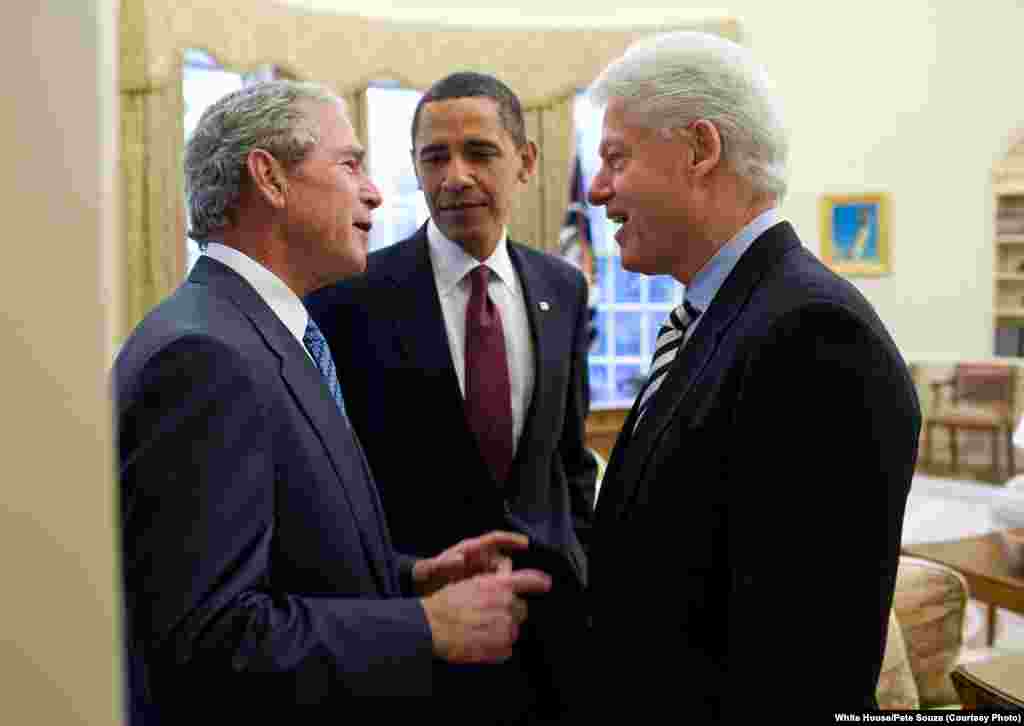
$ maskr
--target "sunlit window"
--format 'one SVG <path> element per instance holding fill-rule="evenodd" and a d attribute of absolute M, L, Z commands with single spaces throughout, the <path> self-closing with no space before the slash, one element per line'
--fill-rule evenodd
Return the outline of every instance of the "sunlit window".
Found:
<path fill-rule="evenodd" d="M 411 122 L 417 103 L 422 95 L 420 91 L 401 87 L 396 83 L 380 81 L 372 84 L 367 88 L 368 128 L 368 172 L 383 197 L 381 206 L 373 212 L 373 224 L 369 240 L 370 250 L 376 250 L 411 236 L 429 218 L 429 211 L 423 194 L 419 189 L 412 161 Z"/>

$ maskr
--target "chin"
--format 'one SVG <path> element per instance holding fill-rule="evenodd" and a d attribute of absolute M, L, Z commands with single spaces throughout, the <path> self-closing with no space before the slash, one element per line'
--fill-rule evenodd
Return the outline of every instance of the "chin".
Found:
<path fill-rule="evenodd" d="M 339 261 L 332 269 L 331 280 L 325 284 L 333 284 L 366 272 L 367 264 L 367 259 L 365 255 L 357 257 L 347 258 Z"/>
<path fill-rule="evenodd" d="M 620 250 L 620 254 L 621 264 L 624 269 L 631 272 L 644 273 L 646 269 L 643 269 L 642 260 L 639 260 L 634 256 L 625 252 L 624 250 Z"/>

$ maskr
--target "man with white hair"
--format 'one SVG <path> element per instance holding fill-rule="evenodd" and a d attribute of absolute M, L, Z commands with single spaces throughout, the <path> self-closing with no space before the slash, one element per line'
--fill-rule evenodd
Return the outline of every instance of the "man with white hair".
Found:
<path fill-rule="evenodd" d="M 621 702 L 633 711 L 674 712 L 693 723 L 744 723 L 740 716 L 766 706 L 828 712 L 874 707 L 898 560 L 904 508 L 916 459 L 921 415 L 906 364 L 872 307 L 852 285 L 835 275 L 806 250 L 777 207 L 785 191 L 787 137 L 778 102 L 763 71 L 744 47 L 702 33 L 674 33 L 640 41 L 601 73 L 590 93 L 606 110 L 600 152 L 602 164 L 588 194 L 622 227 L 616 233 L 624 268 L 647 274 L 670 274 L 685 286 L 685 300 L 664 322 L 649 373 L 612 451 L 596 513 L 591 555 L 592 703 Z"/>
<path fill-rule="evenodd" d="M 123 346 L 115 365 L 128 694 L 131 723 L 200 723 L 209 702 L 230 711 L 238 722 L 296 705 L 335 705 L 356 695 L 431 695 L 434 659 L 457 663 L 493 663 L 508 659 L 528 610 L 523 595 L 548 591 L 551 580 L 540 571 L 513 571 L 506 550 L 525 548 L 527 537 L 497 531 L 464 541 L 435 557 L 415 560 L 394 553 L 372 475 L 348 421 L 329 348 L 301 302 L 302 295 L 364 270 L 371 213 L 381 199 L 363 169 L 363 152 L 339 99 L 317 85 L 278 81 L 256 85 L 226 96 L 204 113 L 186 148 L 185 171 L 192 235 L 206 251 L 182 286 L 143 320 Z"/>

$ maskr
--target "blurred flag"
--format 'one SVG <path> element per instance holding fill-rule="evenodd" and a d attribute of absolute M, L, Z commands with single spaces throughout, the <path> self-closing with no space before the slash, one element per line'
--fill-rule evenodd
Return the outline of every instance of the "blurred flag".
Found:
<path fill-rule="evenodd" d="M 573 163 L 569 203 L 564 223 L 560 233 L 560 250 L 562 257 L 581 270 L 589 285 L 590 295 L 588 334 L 591 345 L 596 340 L 597 332 L 595 323 L 596 309 L 596 293 L 599 288 L 591 239 L 590 226 L 585 199 L 584 184 L 581 163 L 577 155 Z"/>

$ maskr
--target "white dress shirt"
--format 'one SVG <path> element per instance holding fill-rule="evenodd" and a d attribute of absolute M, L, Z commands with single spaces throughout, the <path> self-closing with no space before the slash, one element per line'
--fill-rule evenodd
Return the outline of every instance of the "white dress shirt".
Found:
<path fill-rule="evenodd" d="M 488 294 L 498 309 L 501 319 L 508 361 L 513 423 L 513 456 L 516 452 L 528 407 L 532 399 L 535 377 L 532 341 L 522 286 L 508 253 L 507 232 L 503 233 L 494 252 L 484 263 L 493 273 L 489 276 Z M 448 239 L 432 220 L 428 224 L 427 233 L 429 254 L 445 323 L 452 360 L 463 397 L 465 396 L 465 356 L 466 312 L 472 288 L 468 273 L 481 263 L 469 254 L 458 244 Z"/>
<path fill-rule="evenodd" d="M 211 241 L 207 247 L 205 254 L 229 267 L 245 279 L 255 290 L 298 341 L 312 361 L 312 357 L 303 341 L 309 317 L 308 312 L 301 300 L 277 275 L 252 258 L 232 247 Z"/>

